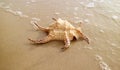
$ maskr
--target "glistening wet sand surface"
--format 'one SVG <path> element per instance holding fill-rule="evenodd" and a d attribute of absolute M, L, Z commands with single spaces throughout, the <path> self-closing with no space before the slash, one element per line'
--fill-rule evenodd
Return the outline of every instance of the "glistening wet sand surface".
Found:
<path fill-rule="evenodd" d="M 116 0 L 109 1 L 109 0 L 78 0 L 62 0 L 58 1 L 54 0 L 46 1 L 48 0 L 29 0 L 31 1 L 25 0 L 1 0 L 0 3 L 0 70 L 119 70 L 120 68 L 120 30 L 120 8 L 119 10 L 120 5 L 120 1 Z M 54 17 L 58 18 L 58 17 L 69 20 L 75 23 L 72 24 L 77 27 L 79 24 L 76 22 L 80 22 L 81 21 L 85 24 L 82 24 L 82 29 L 84 33 L 88 36 L 90 40 L 90 44 L 88 44 L 84 41 L 79 40 L 77 41 L 73 41 L 71 44 L 70 48 L 64 52 L 62 52 L 60 48 L 64 46 L 64 43 L 63 43 L 59 41 L 53 41 L 45 44 L 39 45 L 33 45 L 26 39 L 29 38 L 36 39 L 45 37 L 46 35 L 44 32 L 40 31 L 35 31 L 32 25 L 30 24 L 33 22 L 38 22 L 39 25 L 46 27 L 52 22 L 53 22 L 52 17 Z"/>

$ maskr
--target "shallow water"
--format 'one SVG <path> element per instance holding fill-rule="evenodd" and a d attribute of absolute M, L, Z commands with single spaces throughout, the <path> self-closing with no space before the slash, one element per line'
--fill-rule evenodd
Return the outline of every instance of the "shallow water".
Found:
<path fill-rule="evenodd" d="M 58 0 L 60 1 L 52 0 L 4 0 L 0 0 L 0 51 L 0 70 L 120 70 L 120 30 L 120 1 L 118 0 L 68 0 L 70 1 L 64 0 Z M 74 22 L 73 25 L 75 26 L 79 26 L 78 22 L 83 22 L 82 27 L 83 32 L 88 36 L 90 40 L 90 44 L 88 44 L 84 41 L 79 40 L 77 41 L 72 41 L 71 46 L 67 51 L 63 52 L 62 52 L 60 48 L 64 46 L 62 42 L 57 41 L 53 41 L 45 44 L 39 45 L 31 45 L 27 38 L 31 37 L 31 38 L 35 39 L 42 38 L 47 35 L 44 32 L 40 31 L 35 31 L 32 25 L 30 25 L 34 22 L 38 22 L 41 26 L 47 27 L 51 22 L 54 22 L 50 19 L 53 17 L 58 18 L 58 17 L 69 20 L 69 21 Z"/>

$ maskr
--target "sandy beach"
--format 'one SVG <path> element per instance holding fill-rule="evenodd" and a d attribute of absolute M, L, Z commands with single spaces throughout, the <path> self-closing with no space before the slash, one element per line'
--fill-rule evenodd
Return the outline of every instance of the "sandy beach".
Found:
<path fill-rule="evenodd" d="M 120 1 L 118 0 L 65 0 L 58 0 L 60 1 L 54 0 L 0 0 L 0 70 L 120 70 Z M 81 27 L 83 31 L 83 32 L 90 40 L 90 44 L 88 44 L 83 40 L 72 41 L 71 44 L 70 48 L 63 52 L 61 49 L 64 45 L 64 43 L 60 41 L 52 41 L 45 44 L 35 45 L 31 44 L 28 38 L 37 39 L 41 39 L 47 35 L 42 31 L 36 31 L 31 23 L 36 22 L 40 25 L 44 27 L 46 27 L 52 23 L 54 21 L 50 18 L 54 18 L 52 17 L 65 19 L 71 21 L 75 27 L 76 27 L 80 26 L 78 22 L 83 22 L 82 26 Z"/>

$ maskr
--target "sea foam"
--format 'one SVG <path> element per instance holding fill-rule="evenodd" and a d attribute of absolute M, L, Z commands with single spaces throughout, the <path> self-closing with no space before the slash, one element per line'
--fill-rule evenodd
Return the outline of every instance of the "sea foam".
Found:
<path fill-rule="evenodd" d="M 104 62 L 102 57 L 99 55 L 95 55 L 96 59 L 99 63 L 100 66 L 102 70 L 111 70 L 109 66 Z"/>

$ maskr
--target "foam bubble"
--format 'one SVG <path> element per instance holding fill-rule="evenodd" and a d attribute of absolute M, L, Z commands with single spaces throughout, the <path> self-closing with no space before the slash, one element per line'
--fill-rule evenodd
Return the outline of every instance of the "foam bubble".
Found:
<path fill-rule="evenodd" d="M 80 2 L 81 5 L 85 4 L 83 3 L 85 2 Z"/>
<path fill-rule="evenodd" d="M 61 13 L 57 12 L 54 14 L 58 15 Z"/>
<path fill-rule="evenodd" d="M 91 2 L 87 4 L 86 7 L 91 7 L 89 8 L 94 7 L 95 7 L 95 6 L 94 2 Z"/>
<path fill-rule="evenodd" d="M 99 61 L 99 64 L 102 70 L 111 70 L 109 66 L 104 62 L 102 57 L 99 55 L 94 55 L 96 56 L 96 60 Z"/>
<path fill-rule="evenodd" d="M 11 13 L 15 15 L 16 15 L 16 12 L 10 9 L 6 9 L 6 11 Z"/>
<path fill-rule="evenodd" d="M 114 43 L 111 43 L 111 45 L 115 47 L 116 46 L 118 46 Z"/>
<path fill-rule="evenodd" d="M 93 16 L 93 14 L 86 13 L 88 14 L 85 15 L 89 16 Z"/>
<path fill-rule="evenodd" d="M 16 14 L 22 15 L 23 13 L 20 11 L 16 11 Z"/>
<path fill-rule="evenodd" d="M 9 9 L 8 11 L 14 14 L 15 15 L 22 17 L 26 17 L 27 19 L 28 16 L 23 14 L 21 11 L 14 11 Z"/>
<path fill-rule="evenodd" d="M 30 4 L 29 0 L 28 2 L 25 3 Z"/>
<path fill-rule="evenodd" d="M 84 19 L 84 22 L 88 23 L 90 21 L 88 19 Z"/>
<path fill-rule="evenodd" d="M 97 38 L 93 38 L 96 40 L 97 40 Z"/>
<path fill-rule="evenodd" d="M 114 15 L 111 17 L 114 19 L 118 19 L 118 16 Z"/>
<path fill-rule="evenodd" d="M 6 6 L 3 8 L 7 9 L 10 9 L 10 6 Z"/>
<path fill-rule="evenodd" d="M 31 18 L 27 15 L 23 14 L 24 13 L 18 10 L 12 10 L 10 6 L 9 5 L 5 5 L 5 3 L 4 2 L 0 2 L 0 7 L 4 9 L 6 11 L 12 14 L 17 16 L 31 19 L 30 23 L 31 23 L 36 30 L 38 30 L 38 27 L 33 23 L 38 23 L 36 22 L 40 21 L 40 19 L 35 17 Z M 31 2 L 26 2 L 29 3 Z"/>
<path fill-rule="evenodd" d="M 30 16 L 25 15 L 20 11 L 16 11 L 16 15 L 19 15 L 21 17 L 26 17 L 26 18 Z"/>
<path fill-rule="evenodd" d="M 32 20 L 36 21 L 40 21 L 40 19 L 35 17 L 33 17 Z"/>
<path fill-rule="evenodd" d="M 15 11 L 11 9 L 9 5 L 5 5 L 2 1 L 2 3 L 0 3 L 0 7 L 4 9 L 6 11 L 13 14 L 14 15 L 16 15 L 22 17 L 26 17 L 27 19 L 28 16 L 23 14 L 21 11 Z"/>
<path fill-rule="evenodd" d="M 98 55 L 95 55 L 97 60 L 100 61 L 102 60 L 102 57 Z"/>
<path fill-rule="evenodd" d="M 103 33 L 104 33 L 104 30 L 101 29 L 100 32 Z"/>

